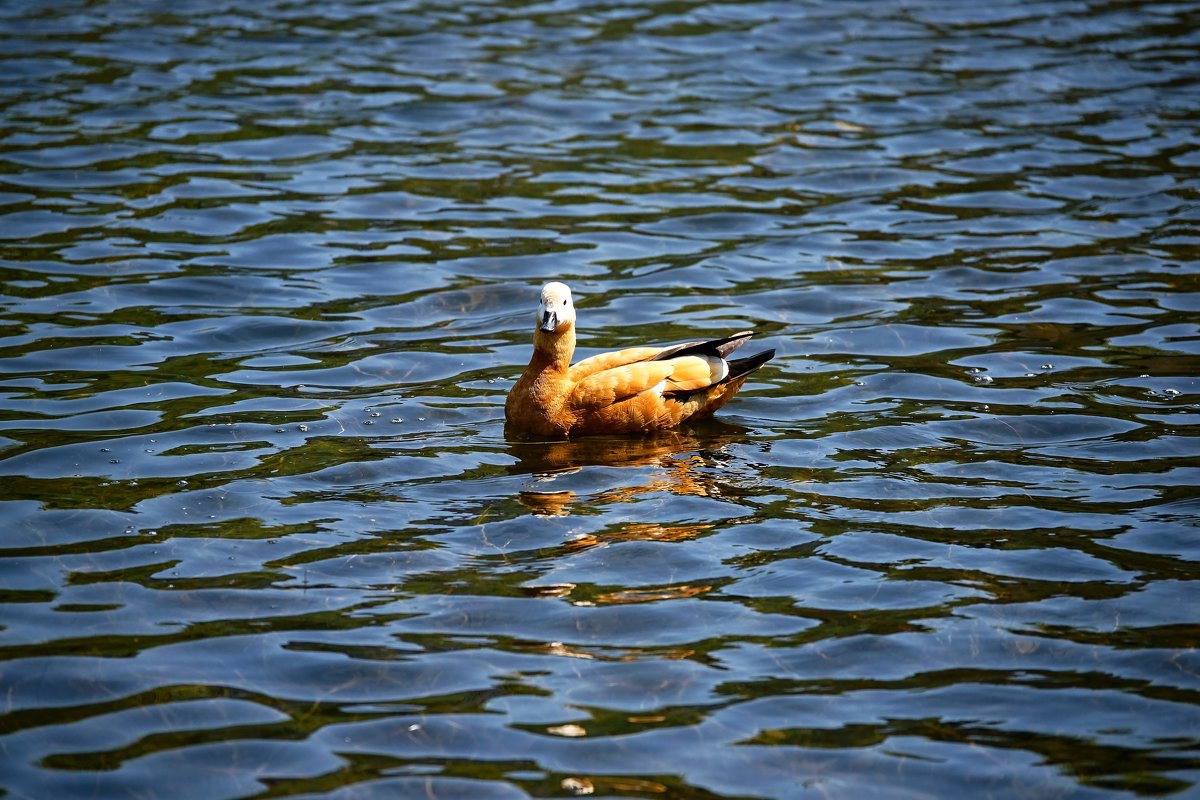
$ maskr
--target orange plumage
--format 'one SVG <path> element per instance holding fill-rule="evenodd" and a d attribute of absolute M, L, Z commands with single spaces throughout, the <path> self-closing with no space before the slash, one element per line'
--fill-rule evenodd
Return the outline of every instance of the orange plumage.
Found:
<path fill-rule="evenodd" d="M 636 347 L 594 356 L 570 365 L 575 346 L 575 313 L 568 286 L 554 282 L 543 287 L 531 361 L 510 392 L 505 407 L 508 426 L 522 433 L 558 437 L 605 433 L 647 432 L 673 428 L 685 421 L 708 417 L 735 396 L 749 375 L 774 355 L 772 349 L 747 358 L 729 361 L 725 357 L 751 338 L 752 331 L 741 332 L 726 338 L 665 347 Z"/>

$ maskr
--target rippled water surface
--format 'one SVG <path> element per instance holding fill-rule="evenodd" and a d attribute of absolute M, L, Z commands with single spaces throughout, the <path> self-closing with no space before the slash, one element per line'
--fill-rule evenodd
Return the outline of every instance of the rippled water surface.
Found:
<path fill-rule="evenodd" d="M 1200 385 L 1200 6 L 1188 1 L 562 2 L 45 2 L 0 3 L 0 788 L 17 798 L 464 797 L 825 798 L 1197 796 L 1200 791 Z M 581 353 L 753 329 L 778 354 L 715 421 L 664 436 L 523 442 L 504 434 L 503 397 L 529 355 L 537 289 L 552 278 L 570 282 L 579 302 Z"/>

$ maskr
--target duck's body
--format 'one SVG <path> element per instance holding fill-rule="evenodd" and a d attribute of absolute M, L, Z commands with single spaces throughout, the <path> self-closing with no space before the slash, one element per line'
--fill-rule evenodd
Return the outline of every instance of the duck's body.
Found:
<path fill-rule="evenodd" d="M 568 286 L 552 282 L 543 288 L 531 361 L 510 392 L 506 402 L 507 425 L 521 432 L 550 437 L 566 437 L 591 434 L 647 432 L 674 428 L 684 422 L 710 416 L 734 396 L 751 373 L 774 355 L 773 349 L 741 360 L 725 361 L 725 357 L 753 335 L 748 331 L 721 339 L 664 347 L 637 347 L 593 356 L 571 365 L 575 347 L 575 315 Z"/>

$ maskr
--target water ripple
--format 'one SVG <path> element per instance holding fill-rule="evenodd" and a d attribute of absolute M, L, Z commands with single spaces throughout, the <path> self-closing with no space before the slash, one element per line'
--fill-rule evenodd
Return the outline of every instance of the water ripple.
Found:
<path fill-rule="evenodd" d="M 23 3 L 0 7 L 0 519 L 2 790 L 17 796 L 332 796 L 923 797 L 985 792 L 1033 797 L 1184 796 L 1200 783 L 1196 638 L 1198 342 L 1197 18 L 1191 2 L 751 3 L 308 3 Z M 580 353 L 752 327 L 778 353 L 717 421 L 654 438 L 532 442 L 504 438 L 502 400 L 529 352 L 529 319 L 538 284 L 568 279 L 580 298 Z"/>

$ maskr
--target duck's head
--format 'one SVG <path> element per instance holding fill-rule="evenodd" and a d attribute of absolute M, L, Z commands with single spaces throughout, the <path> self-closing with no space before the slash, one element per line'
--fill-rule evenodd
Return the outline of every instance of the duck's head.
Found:
<path fill-rule="evenodd" d="M 575 324 L 575 312 L 569 287 L 559 282 L 551 282 L 544 286 L 541 293 L 537 317 L 539 331 L 553 333 L 566 326 Z"/>

